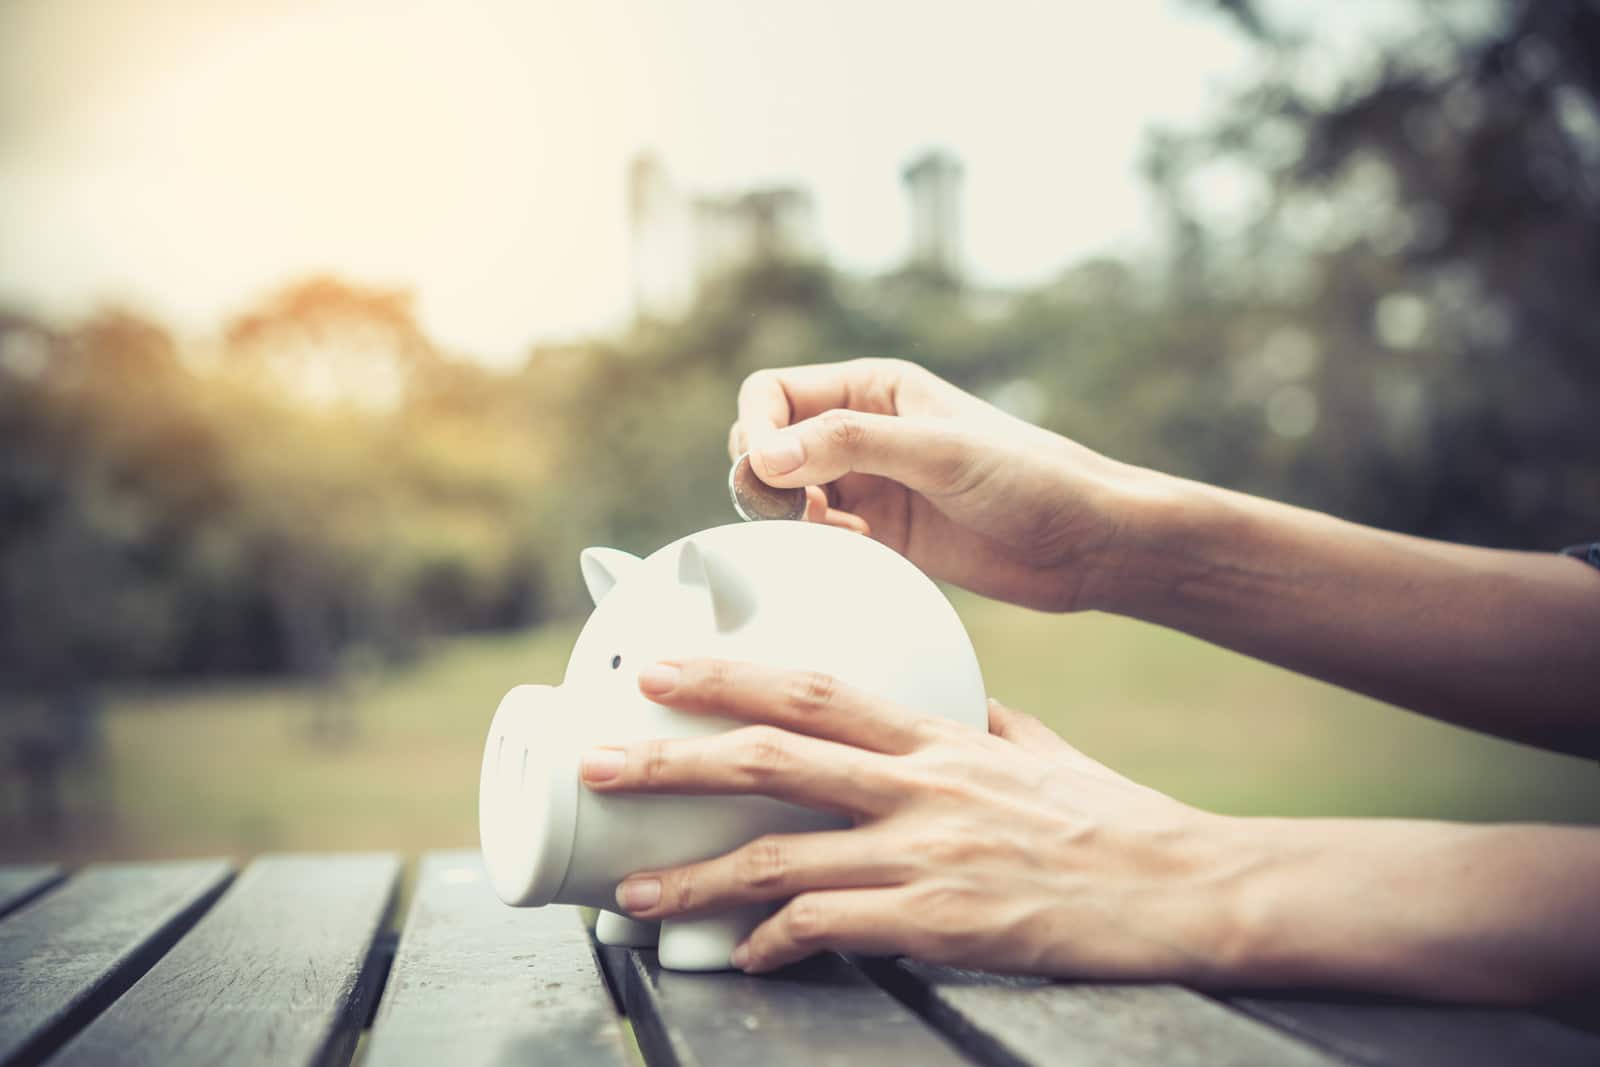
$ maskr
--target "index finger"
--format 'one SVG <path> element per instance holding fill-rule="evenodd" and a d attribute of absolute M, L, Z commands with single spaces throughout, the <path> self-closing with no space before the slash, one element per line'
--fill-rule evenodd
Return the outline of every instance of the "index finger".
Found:
<path fill-rule="evenodd" d="M 838 363 L 814 364 L 756 371 L 743 380 L 737 397 L 738 416 L 729 449 L 736 454 L 746 451 L 752 435 L 784 427 L 828 410 L 843 408 L 881 414 L 895 414 L 895 391 L 900 378 L 900 363 L 885 359 L 859 359 Z"/>
<path fill-rule="evenodd" d="M 640 673 L 640 690 L 653 701 L 682 710 L 722 716 L 754 724 L 764 724 L 834 742 L 888 754 L 907 754 L 928 741 L 928 721 L 890 702 L 850 686 L 820 672 L 777 668 L 758 664 L 712 659 L 692 659 L 677 663 L 666 661 Z"/>
<path fill-rule="evenodd" d="M 889 771 L 886 756 L 765 726 L 750 726 L 726 732 L 697 737 L 651 740 L 589 750 L 580 764 L 580 776 L 585 787 L 600 793 L 655 793 L 685 795 L 761 795 L 802 806 L 847 816 L 876 818 L 890 810 L 903 798 L 904 788 Z"/>

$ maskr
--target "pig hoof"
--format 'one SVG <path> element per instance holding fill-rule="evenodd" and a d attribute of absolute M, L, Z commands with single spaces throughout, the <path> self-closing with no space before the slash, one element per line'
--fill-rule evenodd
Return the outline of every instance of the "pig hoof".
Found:
<path fill-rule="evenodd" d="M 730 958 L 733 951 L 771 911 L 768 907 L 747 908 L 715 916 L 684 920 L 669 920 L 662 923 L 658 959 L 663 968 L 682 971 L 712 971 L 733 969 Z"/>
<path fill-rule="evenodd" d="M 651 947 L 657 944 L 659 923 L 638 921 L 614 912 L 601 910 L 595 928 L 595 938 L 603 945 L 623 947 Z"/>

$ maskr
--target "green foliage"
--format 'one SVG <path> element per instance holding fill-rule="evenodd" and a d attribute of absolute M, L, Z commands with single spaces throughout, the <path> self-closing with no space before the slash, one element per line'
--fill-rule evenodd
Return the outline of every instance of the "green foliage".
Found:
<path fill-rule="evenodd" d="M 1410 15 L 1410 29 L 1369 41 L 1365 55 L 1330 84 L 1319 34 L 1269 16 L 1275 5 L 1210 0 L 1260 41 L 1266 74 L 1238 96 L 1211 130 L 1154 140 L 1148 170 L 1163 198 L 1183 261 L 1315 345 L 1315 364 L 1277 389 L 1308 388 L 1321 416 L 1300 447 L 1281 457 L 1271 481 L 1297 481 L 1303 499 L 1370 522 L 1455 539 L 1518 547 L 1550 547 L 1594 537 L 1600 526 L 1600 321 L 1589 311 L 1600 270 L 1600 9 L 1587 0 L 1513 0 L 1477 5 L 1395 5 Z M 1223 233 L 1207 222 L 1204 178 L 1232 168 L 1264 191 L 1253 210 Z M 1240 346 L 1234 368 L 1245 376 L 1272 369 L 1273 357 Z"/>
<path fill-rule="evenodd" d="M 425 404 L 364 408 L 348 397 L 305 396 L 295 365 L 242 358 L 233 334 L 219 353 L 182 352 L 160 329 L 128 313 L 112 311 L 59 336 L 17 319 L 7 320 L 2 340 L 13 355 L 0 397 L 0 494 L 7 520 L 0 535 L 0 670 L 12 689 L 51 689 L 79 679 L 134 674 L 286 670 L 328 676 L 348 650 L 365 646 L 402 656 L 430 633 L 527 621 L 538 609 L 540 573 L 519 514 L 540 478 L 541 453 L 531 434 L 480 418 L 496 384 L 470 366 L 430 366 L 431 346 L 405 349 L 409 390 L 438 379 Z M 310 321 L 329 347 L 391 325 L 420 338 L 401 304 L 355 301 L 346 288 L 321 281 L 301 290 L 334 301 L 278 299 L 252 321 L 248 346 L 293 354 Z M 369 362 L 396 350 L 386 343 L 343 348 Z"/>

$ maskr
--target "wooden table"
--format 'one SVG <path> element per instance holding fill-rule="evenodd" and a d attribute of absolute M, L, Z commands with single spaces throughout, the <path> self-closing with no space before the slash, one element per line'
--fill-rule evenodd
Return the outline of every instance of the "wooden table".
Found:
<path fill-rule="evenodd" d="M 663 973 L 651 952 L 595 947 L 573 909 L 510 910 L 492 896 L 475 853 L 450 851 L 421 858 L 404 922 L 390 932 L 404 864 L 396 855 L 283 855 L 258 858 L 238 874 L 222 860 L 93 865 L 68 876 L 53 866 L 0 868 L 0 1064 L 318 1064 L 405 1065 L 546 1064 L 695 1064 L 1113 1064 L 1211 1065 L 1600 1064 L 1600 1036 L 1532 1013 L 1306 995 L 1215 998 L 1171 985 L 1107 985 L 1000 978 L 893 960 L 850 960 L 828 954 L 769 977 Z"/>

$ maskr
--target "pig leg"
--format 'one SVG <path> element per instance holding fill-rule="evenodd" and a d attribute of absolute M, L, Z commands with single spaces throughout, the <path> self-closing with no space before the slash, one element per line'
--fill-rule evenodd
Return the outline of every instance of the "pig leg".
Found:
<path fill-rule="evenodd" d="M 632 947 L 651 947 L 657 943 L 659 924 L 652 922 L 641 922 L 614 912 L 601 910 L 595 928 L 595 936 L 600 943 L 611 946 Z"/>
<path fill-rule="evenodd" d="M 762 904 L 700 917 L 662 921 L 658 957 L 661 967 L 683 971 L 710 971 L 731 969 L 730 954 L 756 927 L 772 913 L 771 905 Z"/>

